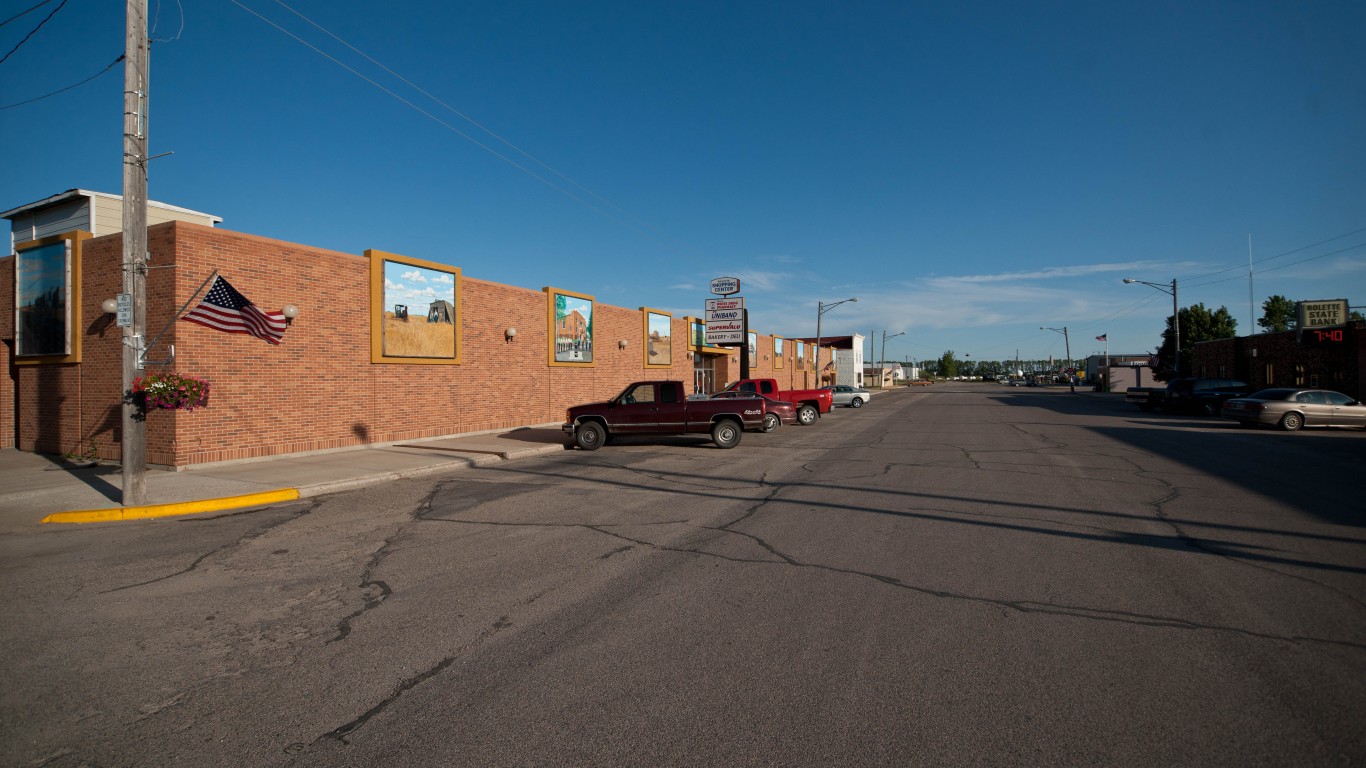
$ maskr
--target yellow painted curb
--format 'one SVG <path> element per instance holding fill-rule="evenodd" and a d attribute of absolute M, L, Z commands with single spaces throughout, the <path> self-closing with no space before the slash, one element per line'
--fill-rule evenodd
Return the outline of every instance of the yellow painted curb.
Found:
<path fill-rule="evenodd" d="M 298 499 L 300 495 L 297 489 L 292 488 L 266 492 L 198 501 L 134 507 L 60 512 L 43 517 L 41 523 L 84 523 L 129 520 L 200 513 Z"/>

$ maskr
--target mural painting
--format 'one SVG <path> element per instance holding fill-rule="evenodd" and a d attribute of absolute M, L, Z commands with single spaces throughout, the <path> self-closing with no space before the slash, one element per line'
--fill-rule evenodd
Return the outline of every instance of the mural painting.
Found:
<path fill-rule="evenodd" d="M 774 346 L 773 355 L 773 366 L 775 370 L 780 370 L 784 368 L 784 339 L 779 337 L 774 337 L 773 342 Z"/>
<path fill-rule="evenodd" d="M 594 330 L 593 319 L 593 297 L 547 287 L 548 302 L 549 336 L 550 340 L 549 361 L 550 365 L 593 365 Z"/>
<path fill-rule="evenodd" d="M 647 308 L 641 307 L 644 317 L 645 354 L 644 363 L 646 367 L 672 367 L 671 336 L 671 315 Z"/>
<path fill-rule="evenodd" d="M 459 291 L 460 269 L 452 267 L 376 251 L 366 251 L 372 262 L 372 361 L 377 362 L 393 362 L 450 364 L 459 362 Z"/>

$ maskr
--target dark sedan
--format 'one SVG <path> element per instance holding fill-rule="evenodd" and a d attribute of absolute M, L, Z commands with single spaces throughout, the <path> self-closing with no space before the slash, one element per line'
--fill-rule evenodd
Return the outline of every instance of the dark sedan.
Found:
<path fill-rule="evenodd" d="M 798 423 L 798 418 L 795 407 L 792 403 L 773 399 L 752 392 L 736 391 L 729 391 L 713 394 L 710 399 L 761 398 L 766 401 L 766 410 L 763 428 L 763 432 L 771 432 L 780 426 Z"/>
<path fill-rule="evenodd" d="M 1286 431 L 1294 431 L 1306 426 L 1347 427 L 1366 427 L 1366 406 L 1345 394 L 1329 390 L 1294 388 L 1272 388 L 1259 391 L 1245 397 L 1232 399 L 1224 403 L 1221 413 L 1223 417 L 1236 420 L 1243 426 L 1275 425 Z"/>

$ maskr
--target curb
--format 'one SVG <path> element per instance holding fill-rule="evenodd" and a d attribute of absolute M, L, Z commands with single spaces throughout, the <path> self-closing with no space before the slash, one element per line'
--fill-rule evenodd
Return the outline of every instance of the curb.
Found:
<path fill-rule="evenodd" d="M 372 486 L 403 479 L 418 478 L 450 472 L 454 469 L 475 467 L 539 455 L 558 453 L 564 450 L 564 446 L 556 444 L 505 451 L 478 456 L 453 459 L 437 464 L 403 471 L 382 473 L 271 491 L 195 501 L 141 506 L 58 512 L 43 517 L 39 523 L 73 524 L 132 520 L 213 512 L 249 506 L 262 505 L 313 497 Z"/>
<path fill-rule="evenodd" d="M 268 504 L 301 498 L 298 489 L 289 488 L 251 494 L 187 502 L 118 508 L 61 512 L 48 515 L 40 523 L 83 523 L 117 521 L 173 516 L 217 511 L 259 504 Z"/>

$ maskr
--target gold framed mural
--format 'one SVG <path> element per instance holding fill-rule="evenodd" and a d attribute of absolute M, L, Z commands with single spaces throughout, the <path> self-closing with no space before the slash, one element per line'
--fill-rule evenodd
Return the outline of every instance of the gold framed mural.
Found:
<path fill-rule="evenodd" d="M 640 307 L 643 318 L 643 335 L 644 367 L 649 368 L 672 368 L 671 314 L 646 307 Z"/>
<path fill-rule="evenodd" d="M 461 362 L 461 272 L 460 268 L 370 249 L 364 252 L 370 263 L 371 291 L 371 341 L 372 363 L 402 364 L 453 365 Z"/>
<path fill-rule="evenodd" d="M 16 245 L 14 267 L 15 334 L 13 360 L 15 365 L 66 364 L 81 362 L 81 244 L 93 235 L 83 231 L 73 231 Z"/>
<path fill-rule="evenodd" d="M 773 339 L 773 366 L 775 370 L 782 370 L 784 367 L 784 338 L 776 336 Z"/>
<path fill-rule="evenodd" d="M 805 343 L 799 340 L 795 342 L 795 351 L 796 361 L 795 366 L 797 370 L 805 370 L 805 365 L 806 361 L 805 354 Z"/>
<path fill-rule="evenodd" d="M 592 296 L 550 287 L 544 287 L 547 297 L 548 339 L 548 364 L 552 366 L 579 367 L 592 367 L 596 365 L 594 358 L 594 300 Z"/>
<path fill-rule="evenodd" d="M 747 348 L 748 358 L 751 365 L 757 365 L 758 361 L 758 333 L 755 331 L 748 331 L 747 336 Z"/>

